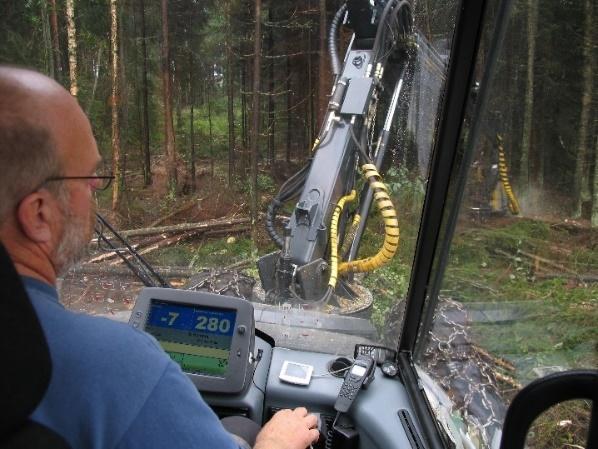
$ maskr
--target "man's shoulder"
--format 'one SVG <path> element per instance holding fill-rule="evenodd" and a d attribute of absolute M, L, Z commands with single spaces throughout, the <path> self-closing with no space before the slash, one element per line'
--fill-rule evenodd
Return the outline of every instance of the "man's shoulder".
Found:
<path fill-rule="evenodd" d="M 166 372 L 180 371 L 152 337 L 125 324 L 104 318 L 77 313 L 66 309 L 60 304 L 42 297 L 31 297 L 45 333 L 52 360 L 52 379 L 44 398 L 34 413 L 33 419 L 57 431 L 68 439 L 74 447 L 88 447 L 90 441 L 102 441 L 108 432 L 114 445 L 121 438 L 152 395 Z"/>
<path fill-rule="evenodd" d="M 64 308 L 59 304 L 41 304 L 36 309 L 47 338 L 52 358 L 54 364 L 69 364 L 71 370 L 78 371 L 77 367 L 88 365 L 94 369 L 101 369 L 107 371 L 116 371 L 123 375 L 123 371 L 133 370 L 135 376 L 142 376 L 149 371 L 157 371 L 156 375 L 161 375 L 170 359 L 162 350 L 155 339 L 149 335 L 126 324 L 105 318 L 71 311 Z"/>

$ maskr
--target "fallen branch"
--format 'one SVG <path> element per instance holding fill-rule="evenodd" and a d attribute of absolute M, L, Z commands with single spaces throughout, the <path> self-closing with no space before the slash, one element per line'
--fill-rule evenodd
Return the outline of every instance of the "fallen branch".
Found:
<path fill-rule="evenodd" d="M 515 371 L 514 365 L 510 362 L 502 358 L 494 356 L 484 349 L 474 344 L 472 347 L 478 354 L 482 358 L 487 362 L 501 367 L 510 371 Z"/>
<path fill-rule="evenodd" d="M 117 257 L 118 256 L 117 252 L 111 249 L 106 249 L 103 253 L 85 262 L 86 263 L 97 263 L 109 260 Z M 138 243 L 133 244 L 129 243 L 131 247 L 136 250 L 141 249 L 148 246 L 160 241 L 166 238 L 165 234 L 157 237 L 150 238 Z M 126 248 L 123 248 L 124 251 L 127 251 Z"/>
<path fill-rule="evenodd" d="M 516 390 L 520 390 L 522 388 L 522 384 L 517 381 L 513 378 L 495 371 L 494 374 L 497 380 L 498 380 L 516 389 Z"/>
<path fill-rule="evenodd" d="M 126 237 L 167 233 L 171 233 L 191 231 L 204 231 L 211 230 L 215 228 L 223 228 L 241 224 L 250 224 L 250 217 L 239 217 L 237 218 L 232 218 L 218 219 L 194 223 L 186 223 L 175 225 L 136 229 L 132 230 L 127 230 L 119 232 L 121 236 Z"/>
<path fill-rule="evenodd" d="M 537 266 L 539 262 L 557 269 L 576 277 L 576 278 L 581 280 L 580 276 L 577 272 L 566 267 L 558 263 L 537 255 L 532 254 L 518 249 L 518 254 L 528 258 L 535 262 Z M 498 254 L 505 256 L 513 260 L 517 260 L 517 256 L 507 253 L 507 252 L 497 248 L 498 249 L 493 250 Z M 536 270 L 538 267 L 536 266 Z"/>
<path fill-rule="evenodd" d="M 180 242 L 201 232 L 198 231 L 191 231 L 185 233 L 174 236 L 160 241 L 142 250 L 137 252 L 140 255 L 144 255 L 159 249 L 167 247 Z M 113 262 L 110 265 L 114 266 L 122 264 L 125 261 L 121 258 Z M 127 260 L 131 260 L 133 256 L 126 256 Z"/>
<path fill-rule="evenodd" d="M 99 275 L 124 276 L 129 276 L 133 277 L 136 275 L 127 267 L 96 264 L 84 264 L 73 268 L 68 274 Z M 166 278 L 183 278 L 190 277 L 198 273 L 202 269 L 198 268 L 193 269 L 181 267 L 154 267 L 154 271 Z"/>
<path fill-rule="evenodd" d="M 598 282 L 598 275 L 589 274 L 569 275 L 564 275 L 563 273 L 553 272 L 548 272 L 540 273 L 536 272 L 535 275 L 536 279 L 540 279 L 544 280 L 549 279 L 560 279 L 573 280 L 580 281 L 584 283 L 594 283 Z"/>
<path fill-rule="evenodd" d="M 222 269 L 225 270 L 231 270 L 240 268 L 255 262 L 255 260 L 253 259 L 245 259 L 226 266 Z"/>
<path fill-rule="evenodd" d="M 241 226 L 235 226 L 235 227 L 219 229 L 205 232 L 204 235 L 206 237 L 214 237 L 231 234 L 235 234 L 245 232 L 250 230 L 250 225 L 243 225 Z"/>

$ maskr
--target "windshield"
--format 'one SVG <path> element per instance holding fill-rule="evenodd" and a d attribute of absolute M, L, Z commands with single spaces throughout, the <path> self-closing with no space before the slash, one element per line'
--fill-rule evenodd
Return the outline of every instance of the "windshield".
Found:
<path fill-rule="evenodd" d="M 164 91 L 162 16 L 156 5 L 147 4 L 144 10 L 124 3 L 119 28 L 113 30 L 114 16 L 82 1 L 75 12 L 74 42 L 52 23 L 71 27 L 58 10 L 36 9 L 37 3 L 15 3 L 2 20 L 11 46 L 3 48 L 2 62 L 35 65 L 68 87 L 77 86 L 76 96 L 90 119 L 105 165 L 104 173 L 118 176 L 108 190 L 97 192 L 99 219 L 89 255 L 60 280 L 61 299 L 69 309 L 126 321 L 143 285 L 166 285 L 241 297 L 254 302 L 256 327 L 272 335 L 279 346 L 352 355 L 355 343 L 381 344 L 396 350 L 428 175 L 428 163 L 433 146 L 455 19 L 456 2 L 440 2 L 415 2 L 412 11 L 413 31 L 400 47 L 387 47 L 389 57 L 379 101 L 368 112 L 372 149 L 388 116 L 392 117 L 387 155 L 380 170 L 398 214 L 401 239 L 396 256 L 384 267 L 355 276 L 351 287 L 360 298 L 310 309 L 300 304 L 266 301 L 256 264 L 258 258 L 277 249 L 264 230 L 266 210 L 282 184 L 308 163 L 316 131 L 324 119 L 317 106 L 327 103 L 333 78 L 329 61 L 319 62 L 316 49 L 320 22 L 308 9 L 290 14 L 288 8 L 272 6 L 263 13 L 260 73 L 262 83 L 257 182 L 258 221 L 251 227 L 250 147 L 252 142 L 252 53 L 244 36 L 255 33 L 243 8 L 226 9 L 217 3 L 169 5 L 170 93 Z M 372 207 L 356 258 L 363 258 L 378 253 L 384 242 L 384 222 Z M 353 46 L 352 29 L 341 24 L 337 39 L 340 61 Z M 18 39 L 24 40 L 32 27 L 45 47 L 17 49 Z M 391 97 L 400 76 L 403 84 L 391 115 Z M 278 216 L 279 224 L 287 219 L 295 205 L 292 201 Z M 325 13 L 328 27 L 339 5 L 331 3 Z M 131 248 L 146 262 L 144 269 L 131 254 Z M 75 55 L 78 66 L 69 65 L 69 55 Z M 113 38 L 119 42 L 117 54 L 111 46 Z M 119 240 L 112 231 L 119 232 L 126 241 Z M 329 248 L 323 258 L 329 262 Z"/>
<path fill-rule="evenodd" d="M 427 397 L 441 426 L 458 447 L 497 448 L 506 410 L 514 395 L 531 380 L 574 368 L 598 368 L 598 261 L 596 247 L 598 204 L 596 193 L 596 119 L 592 104 L 596 53 L 592 37 L 592 2 L 532 2 L 514 2 L 508 22 L 505 40 L 497 58 L 492 83 L 488 86 L 486 106 L 479 117 L 467 117 L 461 141 L 464 150 L 474 145 L 463 196 L 447 260 L 435 267 L 447 266 L 436 297 L 427 300 L 436 307 L 431 326 L 420 334 L 416 360 Z M 526 448 L 584 447 L 591 405 L 584 401 L 574 401 L 557 406 L 538 419 L 529 434 Z M 482 74 L 488 61 L 492 34 L 483 35 L 477 73 Z M 568 34 L 567 45 L 556 50 L 548 37 Z M 485 86 L 476 85 L 471 93 L 469 111 L 473 110 Z M 480 119 L 478 139 L 472 143 L 470 139 L 474 119 Z M 579 25 L 575 34 L 566 33 L 573 22 Z M 491 5 L 490 15 L 499 8 Z"/>

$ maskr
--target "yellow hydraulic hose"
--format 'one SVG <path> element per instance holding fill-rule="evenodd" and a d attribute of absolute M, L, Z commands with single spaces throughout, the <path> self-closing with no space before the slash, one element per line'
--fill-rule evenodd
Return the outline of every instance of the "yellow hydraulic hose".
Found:
<path fill-rule="evenodd" d="M 385 237 L 383 245 L 379 252 L 374 256 L 362 259 L 341 263 L 338 270 L 340 274 L 351 272 L 364 272 L 371 271 L 389 262 L 397 251 L 399 240 L 399 226 L 396 212 L 388 193 L 388 189 L 382 181 L 381 177 L 374 164 L 364 164 L 361 168 L 365 178 L 367 179 L 373 192 L 373 196 L 377 207 L 383 218 L 385 227 Z"/>
<path fill-rule="evenodd" d="M 342 197 L 334 209 L 331 221 L 330 242 L 331 255 L 330 256 L 330 276 L 328 285 L 333 288 L 335 288 L 338 276 L 338 227 L 340 216 L 344 208 L 345 203 L 348 201 L 353 201 L 356 197 L 356 191 L 352 190 L 350 194 Z"/>
<path fill-rule="evenodd" d="M 497 133 L 498 158 L 499 157 L 498 165 L 499 171 L 499 176 L 505 192 L 507 197 L 507 202 L 509 210 L 512 214 L 517 215 L 520 213 L 520 207 L 518 202 L 511 187 L 508 175 L 508 171 L 502 137 Z"/>

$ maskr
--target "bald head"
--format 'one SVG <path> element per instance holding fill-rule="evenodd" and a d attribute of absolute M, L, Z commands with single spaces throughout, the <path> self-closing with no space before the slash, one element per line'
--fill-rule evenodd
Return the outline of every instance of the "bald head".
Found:
<path fill-rule="evenodd" d="M 95 146 L 89 123 L 77 102 L 60 84 L 44 75 L 30 70 L 12 67 L 0 66 L 0 226 L 10 218 L 10 214 L 23 196 L 35 189 L 47 178 L 60 175 L 78 160 L 77 148 L 80 144 Z"/>
<path fill-rule="evenodd" d="M 35 277 L 51 284 L 55 283 L 56 276 L 68 268 L 79 257 L 89 241 L 95 220 L 94 179 L 100 158 L 89 122 L 77 102 L 62 86 L 44 75 L 25 69 L 0 66 L 0 239 L 7 249 L 19 273 Z"/>
<path fill-rule="evenodd" d="M 70 96 L 62 86 L 52 79 L 44 75 L 30 70 L 14 67 L 0 66 L 0 114 L 11 112 L 14 114 L 26 114 L 29 118 L 36 119 L 44 119 L 37 114 L 40 104 L 51 98 L 58 99 L 63 99 Z"/>

